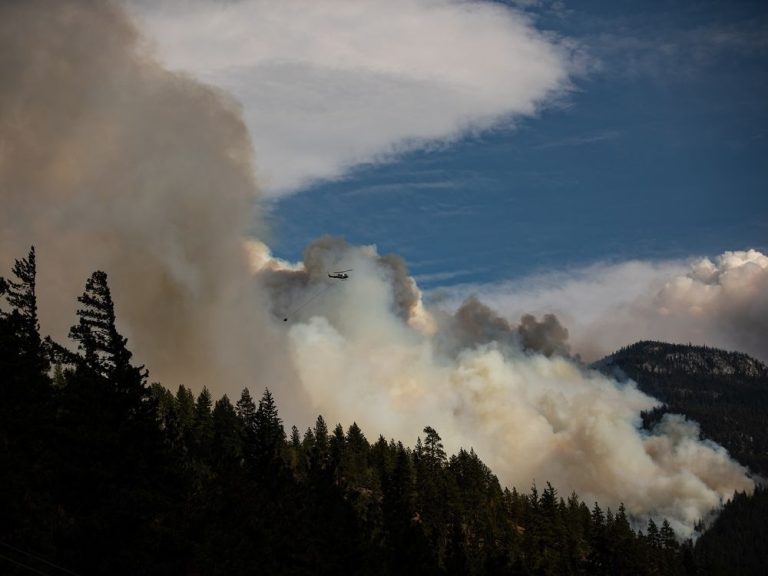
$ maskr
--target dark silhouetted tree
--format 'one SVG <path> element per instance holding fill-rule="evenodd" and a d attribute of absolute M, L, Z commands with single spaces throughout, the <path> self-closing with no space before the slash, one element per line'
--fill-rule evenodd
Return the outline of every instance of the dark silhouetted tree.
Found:
<path fill-rule="evenodd" d="M 13 267 L 14 280 L 0 277 L 0 297 L 4 296 L 10 308 L 9 312 L 0 309 L 0 318 L 5 324 L 4 330 L 13 335 L 13 355 L 19 359 L 13 371 L 24 370 L 24 374 L 15 371 L 20 377 L 46 373 L 49 367 L 47 356 L 39 332 L 38 309 L 36 291 L 36 265 L 35 250 L 32 246 L 26 258 L 17 259 Z"/>
<path fill-rule="evenodd" d="M 70 337 L 78 343 L 78 349 L 82 355 L 81 366 L 93 375 L 104 379 L 119 396 L 129 413 L 147 417 L 151 414 L 154 418 L 154 406 L 149 402 L 150 396 L 146 384 L 147 372 L 143 366 L 135 366 L 131 364 L 132 353 L 126 348 L 127 340 L 117 332 L 114 305 L 105 272 L 97 271 L 87 280 L 84 294 L 77 299 L 81 305 L 77 312 L 79 322 L 70 329 Z"/>
<path fill-rule="evenodd" d="M 255 432 L 255 448 L 261 465 L 268 466 L 280 457 L 282 448 L 285 441 L 285 432 L 273 397 L 269 389 L 265 389 L 254 416 Z"/>

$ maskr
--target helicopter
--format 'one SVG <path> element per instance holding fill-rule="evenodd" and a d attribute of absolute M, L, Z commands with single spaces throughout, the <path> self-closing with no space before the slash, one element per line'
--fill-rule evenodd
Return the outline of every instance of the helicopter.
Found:
<path fill-rule="evenodd" d="M 318 290 L 312 293 L 291 310 L 292 312 L 296 312 L 332 286 L 332 283 L 325 283 L 321 285 Z M 345 270 L 328 273 L 329 278 L 341 280 L 346 280 L 350 277 L 347 273 L 352 271 L 352 269 Z M 287 316 L 282 319 L 285 322 L 289 321 Z"/>
<path fill-rule="evenodd" d="M 345 280 L 349 278 L 348 272 L 352 271 L 352 268 L 347 270 L 333 272 L 328 274 L 328 277 L 334 279 Z"/>

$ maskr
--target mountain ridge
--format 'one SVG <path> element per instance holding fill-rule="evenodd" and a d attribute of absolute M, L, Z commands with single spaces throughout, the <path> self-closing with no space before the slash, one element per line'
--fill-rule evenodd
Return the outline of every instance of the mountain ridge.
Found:
<path fill-rule="evenodd" d="M 725 350 L 713 347 L 670 343 L 660 341 L 644 340 L 622 348 L 615 352 L 595 362 L 590 366 L 601 371 L 603 367 L 614 365 L 631 355 L 638 354 L 647 357 L 642 367 L 649 372 L 670 374 L 678 372 L 681 361 L 687 360 L 688 374 L 701 374 L 729 376 L 738 376 L 744 378 L 768 378 L 768 367 L 761 361 L 741 352 Z M 668 362 L 666 366 L 660 363 L 661 358 Z"/>
<path fill-rule="evenodd" d="M 768 367 L 760 361 L 744 353 L 688 344 L 675 344 L 656 341 L 641 341 L 625 347 L 591 364 L 591 368 L 620 380 L 632 379 L 641 391 L 659 399 L 663 405 L 643 414 L 644 425 L 650 429 L 667 412 L 679 413 L 700 424 L 702 435 L 722 445 L 740 462 L 748 466 L 753 473 L 768 476 L 768 437 L 763 418 L 768 411 Z"/>

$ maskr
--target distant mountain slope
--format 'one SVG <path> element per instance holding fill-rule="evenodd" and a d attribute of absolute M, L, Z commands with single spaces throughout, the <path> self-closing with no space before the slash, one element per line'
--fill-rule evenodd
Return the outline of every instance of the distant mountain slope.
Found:
<path fill-rule="evenodd" d="M 631 378 L 642 391 L 663 401 L 666 406 L 645 415 L 645 423 L 650 426 L 666 412 L 680 413 L 700 423 L 703 436 L 711 439 L 726 447 L 736 459 L 762 475 L 768 475 L 768 428 L 765 423 L 768 412 L 768 366 L 745 354 L 706 347 L 649 341 L 641 341 L 618 351 L 592 364 L 592 368 L 621 379 Z"/>

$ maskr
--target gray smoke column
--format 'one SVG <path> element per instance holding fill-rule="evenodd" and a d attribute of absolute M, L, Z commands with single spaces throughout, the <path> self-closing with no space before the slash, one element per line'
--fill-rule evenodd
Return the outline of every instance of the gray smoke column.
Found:
<path fill-rule="evenodd" d="M 550 313 L 543 315 L 541 322 L 534 315 L 526 314 L 521 317 L 521 323 L 518 329 L 524 348 L 542 353 L 547 356 L 552 356 L 553 354 L 568 355 L 569 351 L 568 338 L 568 331 L 560 322 L 556 315 Z"/>
<path fill-rule="evenodd" d="M 483 344 L 491 342 L 516 342 L 516 332 L 509 322 L 500 316 L 489 307 L 473 296 L 464 301 L 454 315 L 454 321 L 451 327 L 452 331 L 458 334 L 462 349 L 477 344 Z"/>
<path fill-rule="evenodd" d="M 328 275 L 333 272 L 350 268 L 355 272 L 353 265 L 362 259 L 366 267 L 372 264 L 377 274 L 390 286 L 392 311 L 405 322 L 417 321 L 421 310 L 421 294 L 414 279 L 410 276 L 404 260 L 396 254 L 379 255 L 372 247 L 354 247 L 342 238 L 326 235 L 311 242 L 305 249 L 301 266 L 271 265 L 264 265 L 269 259 L 267 247 L 253 242 L 250 249 L 256 252 L 256 260 L 263 259 L 256 265 L 260 282 L 268 289 L 272 306 L 272 311 L 275 316 L 291 317 L 291 321 L 306 317 L 313 311 L 328 309 L 324 299 L 324 292 L 334 287 L 340 280 L 329 279 Z"/>
<path fill-rule="evenodd" d="M 459 307 L 453 315 L 441 314 L 441 329 L 438 339 L 444 349 L 455 352 L 481 344 L 495 343 L 519 348 L 526 352 L 539 353 L 549 357 L 555 354 L 565 356 L 569 355 L 568 331 L 553 314 L 545 314 L 540 322 L 534 315 L 526 314 L 521 317 L 519 325 L 515 327 L 497 312 L 474 296 L 470 296 Z"/>
<path fill-rule="evenodd" d="M 253 171 L 249 138 L 236 103 L 223 93 L 183 75 L 170 73 L 155 63 L 136 29 L 116 3 L 81 0 L 33 0 L 0 3 L 0 239 L 0 261 L 5 269 L 33 243 L 38 247 L 42 328 L 62 341 L 74 320 L 75 298 L 82 291 L 85 279 L 97 267 L 109 273 L 121 325 L 139 359 L 150 367 L 152 376 L 172 387 L 181 382 L 198 388 L 225 380 L 234 388 L 252 381 L 255 370 L 268 374 L 273 364 L 259 361 L 260 354 L 278 358 L 281 350 L 248 283 L 248 264 L 241 242 L 246 231 L 260 228 L 253 207 L 259 192 Z"/>

